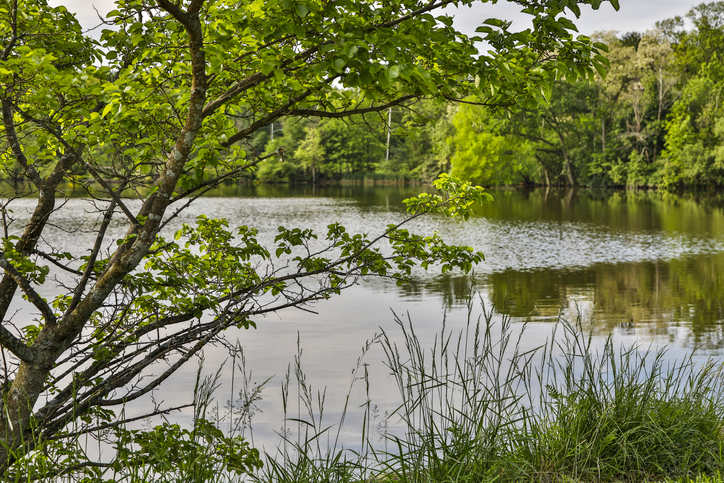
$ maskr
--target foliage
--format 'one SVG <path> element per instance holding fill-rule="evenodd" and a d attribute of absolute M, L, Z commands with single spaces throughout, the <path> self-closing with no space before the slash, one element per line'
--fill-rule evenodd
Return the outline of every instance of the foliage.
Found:
<path fill-rule="evenodd" d="M 340 122 L 356 117 L 361 127 L 377 114 L 430 98 L 456 101 L 475 95 L 494 108 L 515 109 L 534 106 L 557 78 L 589 77 L 606 65 L 599 46 L 583 36 L 574 37 L 575 26 L 563 14 L 580 15 L 580 5 L 600 6 L 601 0 L 543 0 L 522 8 L 535 27 L 515 33 L 507 21 L 488 19 L 473 38 L 454 30 L 451 18 L 439 11 L 448 4 L 469 5 L 475 0 L 395 0 L 391 2 L 294 0 L 118 0 L 98 41 L 90 39 L 64 7 L 52 7 L 44 0 L 0 1 L 0 100 L 2 107 L 0 169 L 9 197 L 2 202 L 3 251 L 0 255 L 0 339 L 4 358 L 0 420 L 0 472 L 47 440 L 61 438 L 69 424 L 84 423 L 73 434 L 95 434 L 94 419 L 83 419 L 101 407 L 112 420 L 116 408 L 151 392 L 210 343 L 225 344 L 225 333 L 253 326 L 255 316 L 324 299 L 368 276 L 389 277 L 401 283 L 409 280 L 416 265 L 468 270 L 483 257 L 470 248 L 446 245 L 437 234 L 417 235 L 400 225 L 381 227 L 376 234 L 353 234 L 334 222 L 325 235 L 294 227 L 281 227 L 273 242 L 262 246 L 253 227 L 229 228 L 224 220 L 200 217 L 195 226 L 184 226 L 171 242 L 167 226 L 202 194 L 225 181 L 237 179 L 275 157 L 283 162 L 298 146 L 267 146 L 253 135 L 268 128 L 270 143 L 275 124 L 284 119 L 310 119 L 297 127 L 310 128 L 319 119 L 329 119 L 319 136 L 350 156 L 348 161 L 326 151 L 319 171 L 339 174 L 343 164 L 360 163 L 359 146 L 344 145 Z M 61 210 L 68 185 L 86 198 L 91 224 L 66 229 L 90 232 L 87 239 L 68 251 L 45 241 L 43 232 L 50 224 L 62 225 Z M 444 194 L 423 196 L 412 202 L 410 219 L 430 211 L 468 217 L 472 203 L 486 198 L 480 190 L 446 177 L 439 181 Z M 35 320 L 22 320 L 25 330 L 16 329 L 9 312 L 11 303 L 23 297 Z M 480 55 L 475 42 L 487 42 L 492 50 Z M 189 436 L 170 427 L 163 429 L 183 439 Z"/>
<path fill-rule="evenodd" d="M 535 162 L 532 143 L 520 137 L 505 134 L 504 125 L 506 121 L 493 118 L 484 106 L 461 105 L 453 117 L 453 124 L 455 128 L 455 135 L 451 142 L 455 150 L 451 160 L 451 174 L 483 185 L 500 184 L 516 184 L 529 180 L 529 173 L 533 172 Z"/>

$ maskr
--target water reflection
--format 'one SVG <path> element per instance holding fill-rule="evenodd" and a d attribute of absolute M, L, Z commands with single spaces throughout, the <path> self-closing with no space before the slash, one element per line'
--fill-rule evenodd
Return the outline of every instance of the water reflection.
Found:
<path fill-rule="evenodd" d="M 496 310 L 522 321 L 556 322 L 560 316 L 573 319 L 580 313 L 586 321 L 593 320 L 592 330 L 597 335 L 607 335 L 613 332 L 623 335 L 631 335 L 643 340 L 665 341 L 683 347 L 703 346 L 715 349 L 723 347 L 722 330 L 724 323 L 724 252 L 706 255 L 684 257 L 668 261 L 650 261 L 609 264 L 600 263 L 583 269 L 553 269 L 519 270 L 511 269 L 475 276 L 475 284 L 470 276 L 445 274 L 417 280 L 415 284 L 396 288 L 400 297 L 412 301 L 422 301 L 436 298 L 449 310 L 461 308 L 470 300 L 471 288 L 485 292 Z M 395 290 L 393 284 L 379 281 L 368 283 L 380 292 Z"/>
<path fill-rule="evenodd" d="M 559 310 L 570 305 L 569 301 L 572 297 L 580 301 L 581 297 L 592 305 L 596 314 L 596 332 L 608 333 L 617 328 L 628 330 L 641 329 L 645 335 L 665 335 L 672 325 L 690 325 L 694 343 L 704 342 L 709 332 L 716 331 L 724 319 L 724 292 L 722 282 L 724 271 L 724 254 L 713 255 L 693 256 L 669 261 L 611 264 L 599 264 L 580 270 L 545 270 L 523 271 L 511 270 L 490 274 L 485 277 L 485 286 L 489 289 L 491 298 L 498 308 L 506 307 L 506 312 L 515 317 L 529 317 L 535 320 L 556 320 Z"/>
<path fill-rule="evenodd" d="M 596 190 L 541 190 L 528 191 L 501 190 L 493 192 L 495 201 L 482 207 L 479 220 L 451 230 L 455 238 L 464 239 L 486 252 L 487 262 L 478 268 L 477 286 L 485 291 L 498 310 L 519 319 L 541 322 L 555 321 L 562 314 L 571 318 L 580 313 L 587 317 L 595 315 L 594 333 L 601 335 L 613 333 L 645 340 L 667 341 L 681 347 L 703 346 L 716 350 L 723 346 L 722 327 L 724 323 L 724 196 L 678 196 L 653 192 L 623 192 Z M 401 297 L 414 300 L 436 297 L 449 308 L 462 306 L 468 301 L 471 280 L 467 276 L 449 275 L 420 277 L 416 284 L 398 289 Z"/>
<path fill-rule="evenodd" d="M 493 219 L 508 220 L 563 222 L 583 222 L 606 227 L 611 230 L 621 230 L 633 232 L 660 231 L 719 236 L 724 232 L 724 194 L 703 195 L 699 194 L 677 195 L 666 193 L 642 191 L 582 190 L 555 190 L 537 189 L 528 191 L 506 190 L 492 190 L 495 201 L 479 208 L 482 216 Z"/>
<path fill-rule="evenodd" d="M 480 215 L 466 222 L 432 216 L 414 220 L 409 229 L 423 233 L 440 232 L 448 241 L 469 245 L 486 253 L 486 261 L 477 268 L 477 284 L 500 310 L 516 318 L 544 322 L 556 320 L 560 314 L 596 314 L 596 333 L 606 334 L 612 331 L 643 337 L 669 337 L 681 344 L 717 344 L 724 315 L 724 195 L 706 197 L 699 195 L 677 196 L 653 192 L 539 189 L 526 191 L 492 190 L 495 201 L 480 207 Z M 352 232 L 370 231 L 404 219 L 403 199 L 432 188 L 423 186 L 406 187 L 361 185 L 326 186 L 260 185 L 227 185 L 216 189 L 171 223 L 164 232 L 169 236 L 182 222 L 193 223 L 198 214 L 228 218 L 232 226 L 245 224 L 259 228 L 262 243 L 271 244 L 279 226 L 304 226 L 322 234 L 331 221 L 339 221 Z M 364 286 L 370 300 L 383 292 L 405 301 L 442 303 L 447 308 L 461 308 L 470 296 L 471 278 L 456 274 L 440 275 L 433 270 L 416 274 L 416 284 L 399 287 L 380 280 L 367 281 Z M 45 243 L 80 253 L 93 243 L 93 225 L 99 216 L 88 200 L 71 199 L 53 214 Z M 20 230 L 30 215 L 33 199 L 14 202 L 15 229 Z M 112 237 L 120 237 L 126 230 L 124 218 L 110 228 Z M 127 202 L 136 207 L 138 200 Z"/>

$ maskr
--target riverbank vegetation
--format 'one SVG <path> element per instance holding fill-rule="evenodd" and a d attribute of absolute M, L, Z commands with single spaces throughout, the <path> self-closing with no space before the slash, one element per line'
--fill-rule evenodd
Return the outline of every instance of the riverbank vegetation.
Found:
<path fill-rule="evenodd" d="M 112 429 L 116 434 L 116 460 L 100 467 L 81 467 L 64 475 L 87 482 L 217 482 L 236 481 L 239 476 L 258 483 L 387 482 L 622 482 L 722 482 L 721 469 L 724 462 L 724 364 L 690 353 L 674 362 L 664 349 L 616 345 L 611 338 L 595 340 L 579 322 L 547 325 L 548 340 L 537 347 L 530 344 L 529 327 L 485 309 L 477 317 L 469 303 L 467 325 L 458 333 L 450 332 L 445 323 L 432 345 L 426 347 L 417 335 L 412 321 L 397 317 L 397 333 L 382 333 L 366 344 L 351 379 L 350 396 L 354 385 L 366 385 L 365 400 L 355 401 L 348 397 L 337 423 L 324 421 L 324 390 L 315 390 L 306 379 L 301 349 L 282 385 L 284 416 L 278 451 L 261 455 L 239 436 L 253 424 L 253 415 L 266 383 L 252 384 L 244 363 L 238 365 L 243 387 L 223 422 L 207 411 L 219 374 L 197 382 L 193 428 L 187 431 L 167 422 L 150 430 Z M 382 415 L 370 395 L 366 354 L 375 343 L 382 346 L 388 368 L 399 390 L 399 406 Z M 83 452 L 51 443 L 26 459 L 14 482 L 69 466 L 52 460 Z M 339 439 L 347 416 L 352 411 L 364 412 L 357 442 L 346 449 Z M 236 428 L 226 437 L 216 425 Z M 293 401 L 292 387 L 297 386 L 300 402 Z M 302 408 L 299 414 L 290 415 L 298 404 Z"/>
<path fill-rule="evenodd" d="M 522 347 L 527 328 L 485 311 L 457 335 L 443 329 L 432 347 L 423 347 L 410 320 L 396 319 L 404 337 L 399 345 L 384 332 L 380 338 L 386 354 L 386 364 L 398 385 L 400 407 L 375 427 L 369 400 L 359 407 L 366 408 L 366 437 L 358 452 L 321 450 L 317 440 L 327 429 L 314 424 L 314 413 L 303 418 L 313 430 L 294 449 L 269 458 L 256 481 L 271 482 L 363 481 L 410 482 L 566 481 L 572 482 L 720 481 L 724 458 L 724 391 L 721 384 L 724 374 L 721 362 L 688 356 L 673 363 L 664 348 L 622 347 L 609 338 L 598 346 L 579 324 L 559 323 L 546 343 L 529 349 Z M 316 407 L 310 398 L 305 407 Z"/>
<path fill-rule="evenodd" d="M 462 103 L 454 106 L 431 100 L 406 105 L 409 111 L 396 107 L 380 113 L 355 117 L 348 120 L 287 118 L 258 132 L 252 142 L 259 152 L 271 152 L 282 144 L 288 153 L 284 163 L 279 159 L 261 166 L 254 176 L 264 182 L 328 180 L 431 180 L 444 171 L 485 185 L 530 184 L 546 185 L 680 188 L 711 188 L 724 186 L 724 113 L 721 98 L 724 87 L 724 71 L 720 62 L 724 55 L 724 2 L 710 2 L 694 7 L 683 17 L 660 20 L 654 30 L 643 32 L 597 32 L 592 39 L 607 46 L 610 65 L 607 76 L 573 79 L 562 78 L 544 92 L 548 102 L 529 107 L 511 109 Z"/>

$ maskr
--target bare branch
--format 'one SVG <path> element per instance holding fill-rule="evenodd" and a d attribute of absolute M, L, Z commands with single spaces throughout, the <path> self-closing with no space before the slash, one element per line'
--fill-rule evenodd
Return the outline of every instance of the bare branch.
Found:
<path fill-rule="evenodd" d="M 129 423 L 146 419 L 156 416 L 169 414 L 171 412 L 178 411 L 190 407 L 194 407 L 193 402 L 170 408 L 153 410 L 155 411 L 131 418 L 125 418 L 111 422 L 92 427 L 89 427 L 79 431 L 74 432 L 64 433 L 60 436 L 54 435 L 45 438 L 46 441 L 75 438 L 76 437 L 91 433 L 125 425 Z"/>
<path fill-rule="evenodd" d="M 9 350 L 13 354 L 23 361 L 31 364 L 34 361 L 35 357 L 34 351 L 11 333 L 4 325 L 0 324 L 0 345 Z"/>
<path fill-rule="evenodd" d="M 80 161 L 98 183 L 105 189 L 112 198 L 115 203 L 119 206 L 131 223 L 135 226 L 139 226 L 139 221 L 122 201 L 119 196 L 98 173 L 91 165 L 83 160 Z"/>
<path fill-rule="evenodd" d="M 227 327 L 223 324 L 220 324 L 209 332 L 204 338 L 199 341 L 177 361 L 151 383 L 144 387 L 143 389 L 119 399 L 111 400 L 105 400 L 98 402 L 102 406 L 111 406 L 129 402 L 143 396 L 157 387 L 194 355 L 198 352 L 214 337 Z M 144 360 L 138 371 L 133 374 L 129 374 L 125 381 L 114 384 L 117 387 L 124 385 L 141 370 L 157 359 L 156 358 L 150 359 Z M 171 349 L 170 344 L 166 350 Z"/>
<path fill-rule="evenodd" d="M 0 256 L 0 268 L 3 268 L 7 274 L 9 274 L 26 295 L 31 303 L 40 310 L 47 324 L 56 324 L 56 318 L 51 308 L 47 303 L 32 287 L 28 279 L 23 276 L 4 256 Z"/>
<path fill-rule="evenodd" d="M 104 214 L 103 220 L 97 234 L 95 244 L 88 259 L 85 271 L 78 283 L 74 292 L 73 298 L 66 312 L 67 315 L 76 307 L 93 273 L 95 263 L 102 246 L 106 231 L 111 221 L 113 213 L 115 209 L 117 195 L 114 194 L 114 200 L 109 206 Z M 121 193 L 124 184 L 118 189 Z"/>

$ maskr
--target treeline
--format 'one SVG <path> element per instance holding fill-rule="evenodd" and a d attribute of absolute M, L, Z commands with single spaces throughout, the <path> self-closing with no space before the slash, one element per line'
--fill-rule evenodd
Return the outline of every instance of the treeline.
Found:
<path fill-rule="evenodd" d="M 434 179 L 438 174 L 449 171 L 452 149 L 448 142 L 455 130 L 449 123 L 448 105 L 437 101 L 424 101 L 411 105 L 394 108 L 388 111 L 355 116 L 349 119 L 288 117 L 255 133 L 249 147 L 255 155 L 268 154 L 283 148 L 283 154 L 264 161 L 252 175 L 257 179 L 264 182 L 310 182 L 365 179 L 404 181 Z"/>
<path fill-rule="evenodd" d="M 561 79 L 547 96 L 550 102 L 516 112 L 492 111 L 470 99 L 470 104 L 446 105 L 440 102 L 426 101 L 378 114 L 369 114 L 348 120 L 288 118 L 254 135 L 251 148 L 258 154 L 271 152 L 283 145 L 285 154 L 261 164 L 254 176 L 261 181 L 315 181 L 349 179 L 384 179 L 429 180 L 444 171 L 486 185 L 538 184 L 543 185 L 654 187 L 669 189 L 718 187 L 724 185 L 724 107 L 721 99 L 724 87 L 724 1 L 695 6 L 684 16 L 658 22 L 655 30 L 618 35 L 614 32 L 596 33 L 593 39 L 608 46 L 610 66 L 607 76 L 571 84 Z"/>

